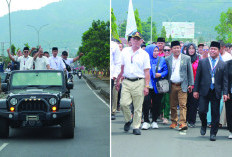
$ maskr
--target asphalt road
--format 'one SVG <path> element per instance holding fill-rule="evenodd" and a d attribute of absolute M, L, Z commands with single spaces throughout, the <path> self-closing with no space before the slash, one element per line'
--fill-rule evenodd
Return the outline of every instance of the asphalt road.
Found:
<path fill-rule="evenodd" d="M 87 85 L 83 78 L 80 80 L 75 76 L 74 84 L 74 88 L 71 92 L 74 97 L 76 106 L 76 122 L 75 135 L 74 139 L 64 139 L 61 137 L 60 128 L 58 127 L 53 127 L 38 129 L 10 129 L 10 137 L 7 139 L 0 139 L 0 157 L 109 157 L 110 151 L 110 132 L 109 107 L 99 99 Z"/>
<path fill-rule="evenodd" d="M 208 157 L 226 157 L 231 156 L 232 152 L 232 140 L 228 139 L 229 132 L 225 129 L 219 129 L 217 136 L 217 141 L 213 142 L 209 141 L 210 130 L 208 128 L 205 136 L 200 136 L 200 123 L 199 119 L 198 119 L 196 128 L 191 128 L 185 133 L 177 131 L 178 130 L 169 129 L 169 125 L 159 124 L 159 129 L 153 130 L 155 129 L 145 130 L 141 131 L 142 135 L 132 135 L 132 129 L 127 133 L 123 132 L 124 120 L 122 113 L 121 112 L 116 115 L 117 119 L 111 122 L 112 135 L 111 139 L 112 147 L 111 157 L 147 157 L 151 156 L 158 157 Z"/>

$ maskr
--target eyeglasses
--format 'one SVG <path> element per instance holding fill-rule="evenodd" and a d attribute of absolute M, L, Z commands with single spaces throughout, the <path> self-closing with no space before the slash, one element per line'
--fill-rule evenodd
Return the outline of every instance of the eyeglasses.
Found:
<path fill-rule="evenodd" d="M 24 53 L 28 53 L 30 51 L 24 51 Z"/>
<path fill-rule="evenodd" d="M 168 51 L 169 53 L 170 49 L 164 49 L 164 51 Z"/>
<path fill-rule="evenodd" d="M 203 49 L 203 51 L 208 51 L 210 49 Z"/>

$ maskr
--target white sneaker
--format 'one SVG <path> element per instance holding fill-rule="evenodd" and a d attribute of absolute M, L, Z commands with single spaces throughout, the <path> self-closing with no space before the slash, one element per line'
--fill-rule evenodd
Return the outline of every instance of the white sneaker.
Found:
<path fill-rule="evenodd" d="M 229 133 L 231 134 L 227 137 L 230 139 L 232 139 L 232 132 Z"/>
<path fill-rule="evenodd" d="M 158 129 L 159 128 L 157 122 L 152 122 L 151 126 L 153 130 L 154 129 Z"/>
<path fill-rule="evenodd" d="M 148 130 L 149 129 L 151 125 L 149 123 L 145 122 L 142 124 L 142 125 L 141 129 L 144 130 Z"/>

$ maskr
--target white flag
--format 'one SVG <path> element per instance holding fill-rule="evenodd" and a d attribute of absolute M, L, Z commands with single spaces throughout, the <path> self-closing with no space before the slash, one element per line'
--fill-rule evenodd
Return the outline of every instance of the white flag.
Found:
<path fill-rule="evenodd" d="M 125 37 L 126 37 L 132 34 L 132 33 L 137 31 L 137 28 L 135 19 L 133 7 L 132 2 L 132 0 L 130 0 L 129 3 L 128 11 L 127 24 Z"/>

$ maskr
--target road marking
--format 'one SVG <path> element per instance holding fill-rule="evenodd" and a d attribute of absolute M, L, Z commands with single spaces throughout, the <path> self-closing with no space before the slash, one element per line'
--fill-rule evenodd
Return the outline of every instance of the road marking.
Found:
<path fill-rule="evenodd" d="M 9 143 L 5 143 L 3 144 L 2 144 L 1 148 L 0 146 L 0 151 L 2 151 L 8 144 Z"/>
<path fill-rule="evenodd" d="M 84 78 L 84 80 L 85 82 L 91 91 L 95 94 L 97 98 L 101 100 L 108 108 L 110 108 L 109 104 L 108 104 L 101 98 L 96 94 L 88 84 Z"/>

